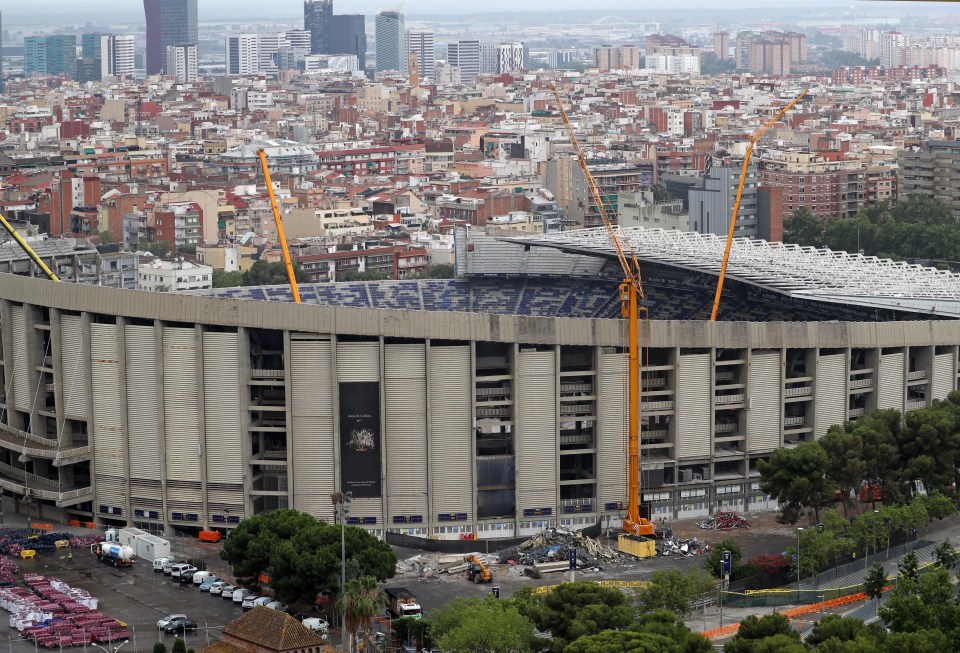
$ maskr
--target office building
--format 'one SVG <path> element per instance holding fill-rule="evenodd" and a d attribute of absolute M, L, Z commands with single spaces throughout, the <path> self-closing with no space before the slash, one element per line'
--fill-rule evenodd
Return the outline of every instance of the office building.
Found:
<path fill-rule="evenodd" d="M 120 78 L 133 74 L 135 67 L 135 41 L 133 35 L 100 35 L 100 58 L 101 66 L 100 70 L 101 78 L 114 77 Z"/>
<path fill-rule="evenodd" d="M 408 57 L 412 53 L 416 53 L 417 63 L 417 68 L 420 79 L 431 77 L 435 66 L 434 34 L 433 31 L 425 29 L 409 29 L 407 32 L 407 47 Z"/>
<path fill-rule="evenodd" d="M 167 46 L 167 52 L 165 68 L 165 74 L 173 77 L 177 83 L 191 83 L 196 81 L 198 76 L 197 55 L 197 46 L 194 44 L 181 44 Z"/>
<path fill-rule="evenodd" d="M 24 75 L 65 75 L 75 80 L 77 74 L 77 41 L 75 35 L 50 35 L 48 36 L 33 36 L 24 38 Z"/>
<path fill-rule="evenodd" d="M 376 71 L 406 71 L 406 54 L 404 20 L 404 16 L 400 11 L 389 10 L 378 13 L 375 20 L 376 50 Z"/>
<path fill-rule="evenodd" d="M 304 30 L 309 31 L 311 40 L 311 54 L 324 54 L 329 53 L 332 43 L 332 17 L 333 5 L 332 0 L 304 0 Z"/>
<path fill-rule="evenodd" d="M 496 72 L 499 74 L 523 70 L 528 67 L 528 51 L 525 45 L 521 42 L 515 42 L 513 43 L 503 43 L 496 46 L 496 55 L 497 59 L 496 68 Z"/>
<path fill-rule="evenodd" d="M 729 32 L 723 31 L 719 31 L 714 34 L 714 54 L 718 60 L 726 60 L 731 58 L 730 53 L 730 36 Z"/>
<path fill-rule="evenodd" d="M 323 54 L 355 55 L 359 63 L 359 69 L 364 70 L 366 62 L 367 41 L 365 23 L 365 16 L 361 14 L 342 14 L 332 16 L 333 26 L 330 50 Z"/>
<path fill-rule="evenodd" d="M 256 75 L 261 67 L 260 36 L 256 34 L 238 34 L 225 37 L 225 62 L 227 75 Z M 267 37 L 276 35 L 263 35 Z"/>
<path fill-rule="evenodd" d="M 688 194 L 689 210 L 689 229 L 703 234 L 713 234 L 724 237 L 728 232 L 741 171 L 739 164 L 730 166 L 713 166 L 701 180 L 701 185 L 690 189 Z M 734 233 L 738 237 L 757 237 L 757 170 L 755 164 L 750 164 L 745 182 Z"/>
<path fill-rule="evenodd" d="M 198 44 L 198 19 L 197 0 L 144 0 L 144 6 L 146 22 L 146 71 L 149 76 L 165 72 L 167 49 L 171 45 Z"/>
<path fill-rule="evenodd" d="M 955 191 L 960 183 L 960 141 L 929 140 L 922 143 L 921 147 L 915 151 L 906 149 L 898 155 L 898 165 L 899 197 L 905 197 L 910 194 L 922 194 L 949 205 L 956 216 L 960 216 L 960 200 Z"/>
<path fill-rule="evenodd" d="M 448 63 L 452 66 L 460 69 L 460 82 L 465 84 L 471 82 L 480 72 L 481 42 L 476 40 L 462 40 L 448 44 Z"/>
<path fill-rule="evenodd" d="M 311 46 L 311 33 L 307 30 L 291 30 L 284 33 L 288 48 L 289 47 L 301 49 L 309 53 Z"/>

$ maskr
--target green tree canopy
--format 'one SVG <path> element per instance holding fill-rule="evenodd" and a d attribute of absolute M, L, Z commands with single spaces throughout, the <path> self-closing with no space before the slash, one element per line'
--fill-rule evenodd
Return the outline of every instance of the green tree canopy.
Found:
<path fill-rule="evenodd" d="M 867 640 L 874 645 L 874 650 L 881 650 L 887 632 L 880 626 L 875 623 L 867 627 L 862 620 L 829 613 L 817 622 L 806 640 L 807 644 L 819 649 L 822 645 L 829 641 L 838 642 L 850 642 L 858 640 Z"/>
<path fill-rule="evenodd" d="M 221 288 L 238 287 L 243 285 L 243 271 L 236 271 L 226 272 L 222 270 L 213 269 L 212 286 L 215 288 Z"/>
<path fill-rule="evenodd" d="M 816 442 L 802 442 L 794 448 L 782 448 L 775 450 L 767 461 L 761 459 L 757 465 L 761 474 L 760 487 L 763 492 L 777 498 L 783 512 L 784 519 L 790 523 L 795 523 L 804 507 L 809 507 L 818 512 L 820 507 L 833 495 L 834 486 L 825 476 L 829 461 L 825 450 Z"/>
<path fill-rule="evenodd" d="M 887 584 L 887 577 L 882 564 L 876 563 L 870 567 L 864 581 L 864 590 L 867 595 L 872 598 L 879 599 L 882 595 L 883 591 Z"/>
<path fill-rule="evenodd" d="M 704 561 L 704 569 L 708 572 L 715 578 L 721 578 L 722 574 L 722 564 L 723 552 L 728 549 L 731 553 L 731 578 L 734 578 L 741 565 L 742 557 L 742 551 L 737 541 L 730 538 L 726 538 L 715 545 Z"/>
<path fill-rule="evenodd" d="M 634 621 L 634 611 L 627 596 L 618 589 L 603 587 L 591 581 L 560 584 L 547 594 L 538 595 L 527 589 L 519 591 L 515 600 L 520 612 L 530 620 L 538 630 L 550 633 L 553 638 L 551 650 L 557 653 L 562 653 L 569 644 L 582 636 L 595 634 L 608 629 L 622 630 Z"/>
<path fill-rule="evenodd" d="M 278 510 L 244 519 L 228 536 L 219 556 L 233 566 L 234 574 L 240 578 L 256 579 L 262 572 L 269 572 L 271 585 L 281 599 L 288 603 L 303 600 L 312 600 L 321 588 L 339 588 L 341 535 L 340 528 L 317 520 L 308 514 L 293 510 Z M 348 578 L 371 576 L 378 580 L 384 580 L 393 576 L 397 559 L 390 546 L 361 528 L 347 526 L 344 535 L 347 559 Z"/>
<path fill-rule="evenodd" d="M 700 570 L 684 572 L 676 568 L 654 571 L 649 586 L 636 591 L 636 603 L 641 614 L 657 610 L 666 610 L 680 616 L 687 616 L 690 612 L 691 602 L 701 599 L 705 596 L 714 594 L 716 581 Z"/>
<path fill-rule="evenodd" d="M 457 597 L 438 610 L 433 612 L 430 635 L 442 650 L 460 653 L 527 653 L 533 650 L 533 645 L 536 640 L 533 625 L 517 608 L 513 601 L 496 599 L 490 594 L 485 599 Z"/>
<path fill-rule="evenodd" d="M 565 648 L 562 653 L 684 653 L 681 645 L 664 636 L 652 633 L 627 631 L 605 630 L 600 633 L 582 636 Z"/>
<path fill-rule="evenodd" d="M 269 262 L 264 259 L 260 259 L 253 264 L 251 268 L 243 273 L 242 286 L 282 285 L 290 283 L 284 262 Z M 296 262 L 293 267 L 295 279 L 299 283 L 309 282 L 310 278 Z"/>
<path fill-rule="evenodd" d="M 885 623 L 895 632 L 916 632 L 924 630 L 936 630 L 942 632 L 953 632 L 960 628 L 960 611 L 954 599 L 955 593 L 949 574 L 945 569 L 937 568 L 921 575 L 915 580 L 909 577 L 901 577 L 886 603 L 880 607 L 879 612 Z"/>

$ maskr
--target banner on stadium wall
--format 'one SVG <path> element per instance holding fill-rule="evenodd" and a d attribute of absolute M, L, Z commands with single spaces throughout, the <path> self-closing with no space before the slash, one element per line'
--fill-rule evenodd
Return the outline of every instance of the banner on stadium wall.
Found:
<path fill-rule="evenodd" d="M 381 475 L 381 448 L 382 444 L 379 387 L 379 382 L 344 382 L 339 384 L 340 439 L 342 491 L 351 492 L 354 498 L 378 498 L 382 496 Z"/>

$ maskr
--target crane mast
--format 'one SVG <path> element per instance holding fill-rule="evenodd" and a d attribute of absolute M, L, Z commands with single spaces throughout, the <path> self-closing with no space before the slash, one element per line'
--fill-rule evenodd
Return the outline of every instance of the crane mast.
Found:
<path fill-rule="evenodd" d="M 289 252 L 289 250 L 278 207 L 265 151 L 261 148 L 258 153 L 264 175 L 266 185 L 282 251 L 286 270 L 291 288 L 292 296 L 295 303 L 301 303 L 301 299 L 293 265 Z"/>
<path fill-rule="evenodd" d="M 608 216 L 600 189 L 587 164 L 586 157 L 563 105 L 562 99 L 556 84 L 552 82 L 551 87 L 554 94 L 562 120 L 566 128 L 592 198 L 595 203 L 602 222 L 609 235 L 625 278 L 619 286 L 621 303 L 621 316 L 626 319 L 628 326 L 628 466 L 627 475 L 628 497 L 627 515 L 622 528 L 628 533 L 639 535 L 652 535 L 655 529 L 650 521 L 640 516 L 640 390 L 640 328 L 639 317 L 644 297 L 639 261 L 628 237 L 621 240 L 620 235 Z"/>

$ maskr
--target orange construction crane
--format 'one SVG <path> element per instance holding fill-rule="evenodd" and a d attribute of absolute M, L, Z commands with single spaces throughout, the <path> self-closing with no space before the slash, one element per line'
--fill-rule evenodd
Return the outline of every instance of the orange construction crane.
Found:
<path fill-rule="evenodd" d="M 623 271 L 624 279 L 620 284 L 621 314 L 628 322 L 628 359 L 629 363 L 628 378 L 628 468 L 627 472 L 628 502 L 627 516 L 622 527 L 627 533 L 639 535 L 654 535 L 654 524 L 640 515 L 640 391 L 640 334 L 639 313 L 647 309 L 640 306 L 644 298 L 641 273 L 638 259 L 628 239 L 621 240 L 617 230 L 609 219 L 604 201 L 597 184 L 586 162 L 586 157 L 576 137 L 575 131 L 563 106 L 563 102 L 556 84 L 551 85 L 563 122 L 566 127 L 580 167 L 584 175 L 591 195 L 615 249 L 617 257 Z"/>
<path fill-rule="evenodd" d="M 732 244 L 737 219 L 750 160 L 755 146 L 765 131 L 782 117 L 800 100 L 807 94 L 809 90 L 805 90 L 782 109 L 750 137 L 743 162 L 736 196 L 729 225 L 725 249 L 710 319 L 716 321 L 718 313 L 724 280 Z"/>
<path fill-rule="evenodd" d="M 283 227 L 281 218 L 278 207 L 266 156 L 265 151 L 261 148 L 258 153 L 262 167 L 274 218 L 281 247 L 293 298 L 295 303 L 301 303 L 298 284 L 295 277 L 295 273 Z"/>

